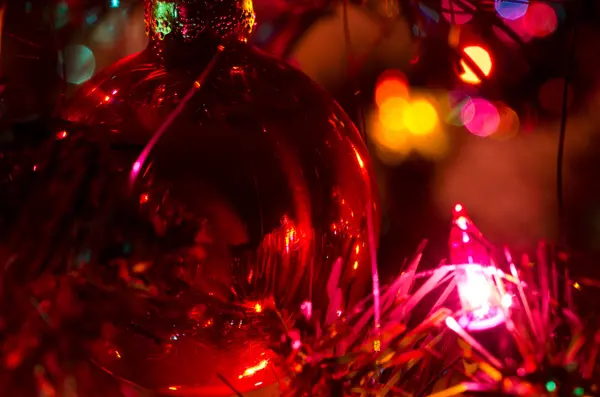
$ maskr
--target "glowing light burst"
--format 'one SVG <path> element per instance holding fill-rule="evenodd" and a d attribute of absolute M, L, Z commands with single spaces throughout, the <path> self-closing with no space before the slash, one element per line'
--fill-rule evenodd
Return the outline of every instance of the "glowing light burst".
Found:
<path fill-rule="evenodd" d="M 460 204 L 456 204 L 453 214 L 455 227 L 450 236 L 450 250 L 453 261 L 460 260 L 466 262 L 462 264 L 457 264 L 456 277 L 457 288 L 462 308 L 460 317 L 458 321 L 461 327 L 472 331 L 493 328 L 504 322 L 505 318 L 504 311 L 512 305 L 512 301 L 505 299 L 495 283 L 494 276 L 497 272 L 495 266 L 483 266 L 482 263 L 491 263 L 490 259 L 479 232 L 473 223 L 468 217 L 465 208 Z"/>
<path fill-rule="evenodd" d="M 434 387 L 417 394 L 429 397 L 452 397 L 468 392 L 517 396 L 544 396 L 551 394 L 574 396 L 596 395 L 596 386 L 588 386 L 595 378 L 600 343 L 597 329 L 584 338 L 581 321 L 568 297 L 562 313 L 552 309 L 561 294 L 568 296 L 570 289 L 585 288 L 584 284 L 574 283 L 565 272 L 564 287 L 559 284 L 555 268 L 551 269 L 540 248 L 535 274 L 526 266 L 517 270 L 508 251 L 500 259 L 499 251 L 488 242 L 469 217 L 463 204 L 453 206 L 453 224 L 449 251 L 458 250 L 458 258 L 477 259 L 469 263 L 452 259 L 452 264 L 440 266 L 432 270 L 418 270 L 424 246 L 419 246 L 413 260 L 405 265 L 395 280 L 384 288 L 381 293 L 382 331 L 376 338 L 368 325 L 373 315 L 373 305 L 362 302 L 357 309 L 342 313 L 348 324 L 358 324 L 343 330 L 334 323 L 324 329 L 325 341 L 335 337 L 343 341 L 341 352 L 307 357 L 306 350 L 297 350 L 297 346 L 308 346 L 310 342 L 299 343 L 293 338 L 294 360 L 293 373 L 301 374 L 306 367 L 326 369 L 317 382 L 333 380 L 331 374 L 343 374 L 346 389 L 362 391 L 367 382 L 373 394 L 384 395 L 391 387 L 413 391 L 415 386 L 411 379 L 391 378 L 382 374 L 406 372 L 417 365 L 427 369 L 438 357 L 446 368 L 434 377 L 424 380 Z M 413 328 L 406 325 L 406 317 L 430 294 L 438 297 L 426 318 Z M 440 343 L 451 332 L 458 340 L 459 355 L 456 362 L 464 361 L 464 365 L 448 365 L 448 351 Z M 554 342 L 556 326 L 562 322 L 574 336 L 562 347 Z M 510 348 L 492 349 L 490 337 L 515 342 Z M 361 365 L 380 365 L 382 372 L 348 371 L 349 363 L 353 369 Z M 306 390 L 306 378 L 297 378 L 293 391 Z M 500 270 L 491 258 L 492 253 L 502 268 L 509 264 L 510 272 Z M 458 290 L 460 305 L 449 299 L 454 290 Z M 489 334 L 476 332 L 502 325 Z M 423 379 L 416 381 L 417 390 L 422 390 Z M 429 340 L 425 347 L 433 354 L 423 353 L 425 340 Z M 343 349 L 360 340 L 356 348 Z M 526 277 L 527 283 L 521 282 L 520 271 Z M 487 261 L 481 253 L 482 248 L 487 251 Z M 441 295 L 436 293 L 442 286 L 446 286 Z M 565 378 L 556 377 L 556 373 L 565 374 Z M 326 397 L 328 393 L 318 393 L 318 397 Z M 312 377 L 308 386 L 315 385 Z M 566 376 L 566 368 L 573 368 Z"/>
<path fill-rule="evenodd" d="M 458 285 L 459 293 L 462 303 L 463 309 L 475 312 L 480 311 L 487 313 L 490 308 L 490 302 L 493 294 L 492 289 L 493 287 L 485 275 L 482 266 L 478 265 L 469 265 L 465 268 L 463 280 L 459 281 Z"/>
<path fill-rule="evenodd" d="M 495 268 L 485 268 L 481 265 L 471 264 L 458 271 L 457 280 L 457 286 L 462 308 L 465 313 L 459 318 L 458 323 L 464 328 L 473 331 L 483 330 L 492 328 L 502 324 L 505 320 L 503 303 L 510 307 L 512 300 L 507 300 L 499 297 L 498 290 L 490 274 L 490 271 L 495 271 Z"/>

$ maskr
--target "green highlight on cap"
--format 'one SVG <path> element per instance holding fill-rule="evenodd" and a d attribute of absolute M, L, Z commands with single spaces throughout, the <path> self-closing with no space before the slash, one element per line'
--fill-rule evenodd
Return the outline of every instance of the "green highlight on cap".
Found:
<path fill-rule="evenodd" d="M 545 386 L 547 391 L 549 392 L 553 392 L 556 391 L 557 387 L 557 386 L 556 382 L 552 381 L 548 381 Z"/>
<path fill-rule="evenodd" d="M 166 35 L 171 33 L 177 17 L 177 9 L 175 3 L 171 2 L 157 0 L 153 5 L 152 10 L 152 28 L 157 37 L 163 40 Z"/>

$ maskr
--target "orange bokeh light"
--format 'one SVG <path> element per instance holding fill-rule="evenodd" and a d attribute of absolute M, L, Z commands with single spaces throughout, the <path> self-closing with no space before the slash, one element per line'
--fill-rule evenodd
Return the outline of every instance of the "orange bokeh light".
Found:
<path fill-rule="evenodd" d="M 480 46 L 468 46 L 463 49 L 464 55 L 469 57 L 472 62 L 478 67 L 483 75 L 487 77 L 491 74 L 493 63 L 490 53 L 487 50 Z M 461 80 L 467 83 L 475 85 L 480 84 L 481 81 L 477 74 L 469 67 L 465 61 L 461 60 L 460 63 L 464 71 L 460 76 Z"/>
<path fill-rule="evenodd" d="M 382 106 L 386 101 L 392 98 L 401 98 L 406 99 L 409 95 L 409 90 L 406 78 L 402 72 L 395 70 L 389 70 L 382 73 L 377 80 L 375 94 L 375 101 L 378 106 Z"/>

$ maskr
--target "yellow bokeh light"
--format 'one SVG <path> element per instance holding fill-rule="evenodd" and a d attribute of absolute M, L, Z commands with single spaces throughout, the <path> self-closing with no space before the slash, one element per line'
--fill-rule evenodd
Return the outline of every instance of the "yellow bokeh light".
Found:
<path fill-rule="evenodd" d="M 420 136 L 429 134 L 434 131 L 438 123 L 438 115 L 436 110 L 432 104 L 426 100 L 420 99 L 412 102 L 407 106 L 402 114 L 402 121 L 404 125 L 412 134 Z"/>
<path fill-rule="evenodd" d="M 490 55 L 488 51 L 482 47 L 478 46 L 468 46 L 463 49 L 463 53 L 471 59 L 475 65 L 476 64 L 485 77 L 490 75 L 493 63 Z M 461 80 L 467 83 L 475 85 L 481 83 L 481 81 L 475 72 L 461 59 L 460 63 L 464 71 L 460 76 Z"/>
<path fill-rule="evenodd" d="M 398 97 L 393 97 L 388 99 L 380 105 L 379 112 L 379 118 L 383 126 L 391 130 L 396 131 L 400 131 L 404 129 L 403 114 L 408 103 L 405 99 Z"/>

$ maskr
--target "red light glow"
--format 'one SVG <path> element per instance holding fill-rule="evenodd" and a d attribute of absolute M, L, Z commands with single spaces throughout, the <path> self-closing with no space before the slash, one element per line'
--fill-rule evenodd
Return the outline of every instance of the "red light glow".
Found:
<path fill-rule="evenodd" d="M 409 90 L 406 78 L 403 73 L 397 70 L 387 70 L 380 75 L 376 84 L 375 97 L 375 101 L 378 106 L 382 106 L 386 101 L 392 98 L 401 98 L 406 99 L 409 95 Z"/>
<path fill-rule="evenodd" d="M 458 4 L 454 1 L 450 0 L 442 0 L 441 7 L 443 11 L 442 14 L 445 19 L 450 22 L 454 24 L 460 25 L 464 24 L 468 22 L 473 18 L 471 13 L 475 10 L 466 7 L 471 5 L 467 3 Z"/>
<path fill-rule="evenodd" d="M 523 24 L 528 33 L 529 33 L 533 36 L 540 37 L 544 37 L 551 34 L 556 30 L 558 23 L 558 19 L 555 10 L 548 4 L 540 2 L 536 2 L 530 6 L 527 12 L 523 18 Z"/>
<path fill-rule="evenodd" d="M 504 322 L 504 313 L 500 305 L 500 303 L 510 306 L 513 302 L 503 298 L 498 303 L 498 290 L 491 278 L 486 272 L 486 268 L 478 264 L 466 265 L 457 279 L 457 286 L 462 308 L 465 313 L 457 322 L 464 328 L 472 331 L 490 329 Z"/>

